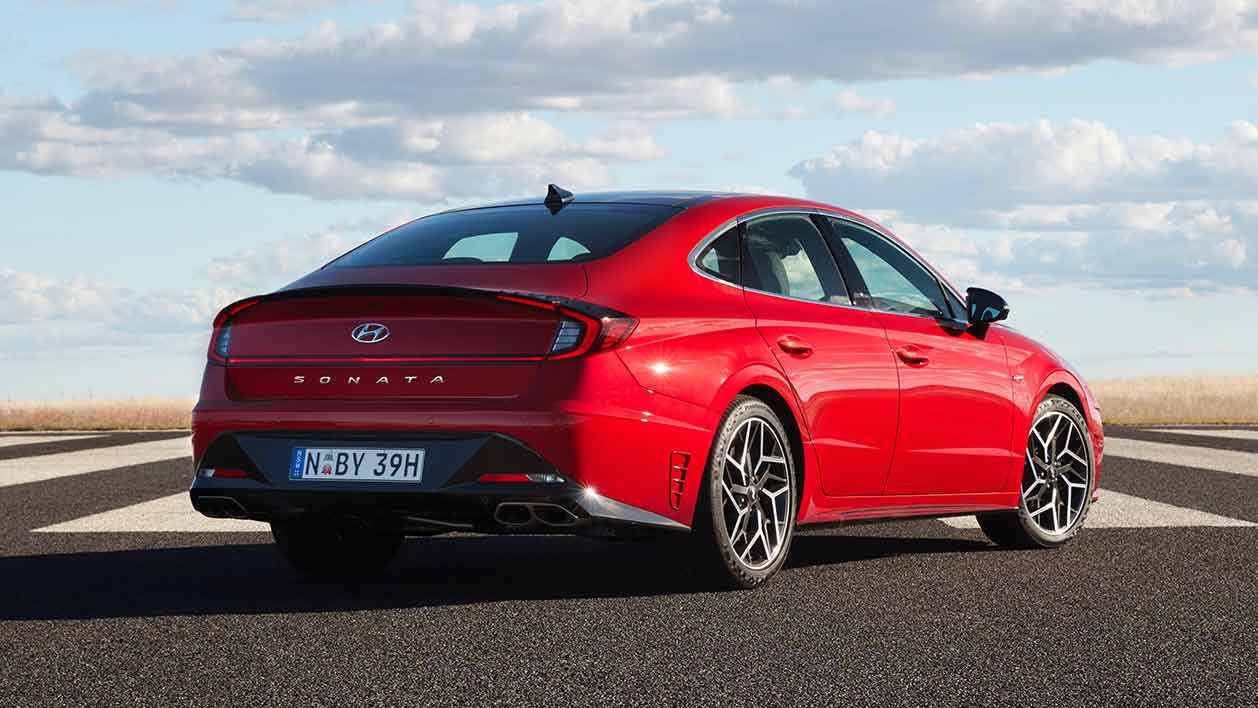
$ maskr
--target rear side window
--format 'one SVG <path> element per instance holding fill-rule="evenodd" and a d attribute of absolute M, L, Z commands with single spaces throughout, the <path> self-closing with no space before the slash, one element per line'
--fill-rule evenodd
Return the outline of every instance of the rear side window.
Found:
<path fill-rule="evenodd" d="M 698 259 L 698 265 L 705 272 L 715 277 L 737 285 L 740 277 L 740 268 L 738 228 L 734 227 L 712 242 L 701 254 Z"/>
<path fill-rule="evenodd" d="M 821 235 L 808 216 L 798 215 L 782 215 L 759 218 L 746 223 L 743 243 L 744 257 L 743 279 L 746 286 L 753 289 L 799 299 L 837 304 L 851 304 L 846 288 L 829 248 Z"/>
<path fill-rule="evenodd" d="M 553 215 L 544 205 L 496 207 L 438 214 L 406 224 L 367 243 L 333 262 L 332 267 L 414 266 L 419 265 L 501 263 L 529 264 L 584 261 L 602 257 L 619 250 L 680 212 L 678 208 L 655 205 L 623 204 L 570 204 Z"/>

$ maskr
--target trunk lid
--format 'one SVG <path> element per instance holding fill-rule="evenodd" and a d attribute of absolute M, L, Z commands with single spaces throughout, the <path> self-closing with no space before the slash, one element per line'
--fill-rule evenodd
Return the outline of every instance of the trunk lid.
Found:
<path fill-rule="evenodd" d="M 432 287 L 371 286 L 318 288 L 282 291 L 243 310 L 229 320 L 228 380 L 233 396 L 244 399 L 462 398 L 513 397 L 525 392 L 532 384 L 539 364 L 554 342 L 560 319 L 558 313 L 498 299 L 494 293 L 476 290 Z"/>

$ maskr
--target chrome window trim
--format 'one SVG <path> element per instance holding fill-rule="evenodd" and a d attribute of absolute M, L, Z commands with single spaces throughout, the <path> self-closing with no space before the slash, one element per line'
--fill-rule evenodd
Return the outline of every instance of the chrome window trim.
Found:
<path fill-rule="evenodd" d="M 724 235 L 728 230 L 736 226 L 741 222 L 737 218 L 728 220 L 706 235 L 690 252 L 687 257 L 688 264 L 693 271 L 700 276 L 720 284 L 736 288 L 740 291 L 744 289 L 740 283 L 736 283 L 720 278 L 704 269 L 698 265 L 699 258 L 709 245 Z"/>
<path fill-rule="evenodd" d="M 947 280 L 932 266 L 915 256 L 898 243 L 897 239 L 874 225 L 841 213 L 817 207 L 770 207 L 745 213 L 723 223 L 707 234 L 692 248 L 687 257 L 690 268 L 700 276 L 721 284 L 743 291 L 749 291 L 768 296 L 793 301 L 833 307 L 838 307 L 899 316 L 911 317 L 968 325 L 965 320 L 957 320 L 947 316 L 940 317 L 907 313 L 892 312 L 853 304 L 832 303 L 801 298 L 751 288 L 716 277 L 698 266 L 698 258 L 708 245 L 734 227 L 763 216 L 797 214 L 822 216 L 843 221 L 868 230 L 885 240 L 911 260 L 923 268 L 935 278 L 941 289 L 945 289 L 964 303 L 966 298 L 960 296 Z"/>

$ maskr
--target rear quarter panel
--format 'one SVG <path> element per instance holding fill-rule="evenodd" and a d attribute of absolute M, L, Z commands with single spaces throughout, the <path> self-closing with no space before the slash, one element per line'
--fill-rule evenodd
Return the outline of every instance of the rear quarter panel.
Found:
<path fill-rule="evenodd" d="M 805 471 L 801 512 L 820 489 L 816 484 L 816 461 L 796 398 L 759 331 L 740 287 L 697 274 L 689 265 L 689 253 L 707 235 L 733 226 L 733 219 L 758 200 L 733 200 L 688 210 L 613 257 L 587 264 L 590 301 L 626 312 L 639 319 L 639 325 L 627 343 L 615 350 L 635 380 L 654 395 L 672 398 L 704 410 L 705 440 L 694 452 L 693 474 L 701 473 L 711 453 L 711 440 L 727 407 L 738 393 L 753 385 L 771 388 L 787 404 L 803 439 L 803 459 L 799 461 Z M 689 520 L 697 497 L 698 485 L 690 484 L 683 511 Z"/>

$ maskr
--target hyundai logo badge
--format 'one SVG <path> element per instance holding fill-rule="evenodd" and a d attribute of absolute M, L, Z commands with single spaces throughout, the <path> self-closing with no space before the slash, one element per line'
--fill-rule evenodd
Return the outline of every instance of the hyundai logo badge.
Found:
<path fill-rule="evenodd" d="M 378 343 L 386 339 L 390 336 L 390 329 L 385 325 L 377 323 L 364 323 L 355 327 L 352 331 L 351 335 L 353 339 L 359 342 L 369 344 Z"/>

